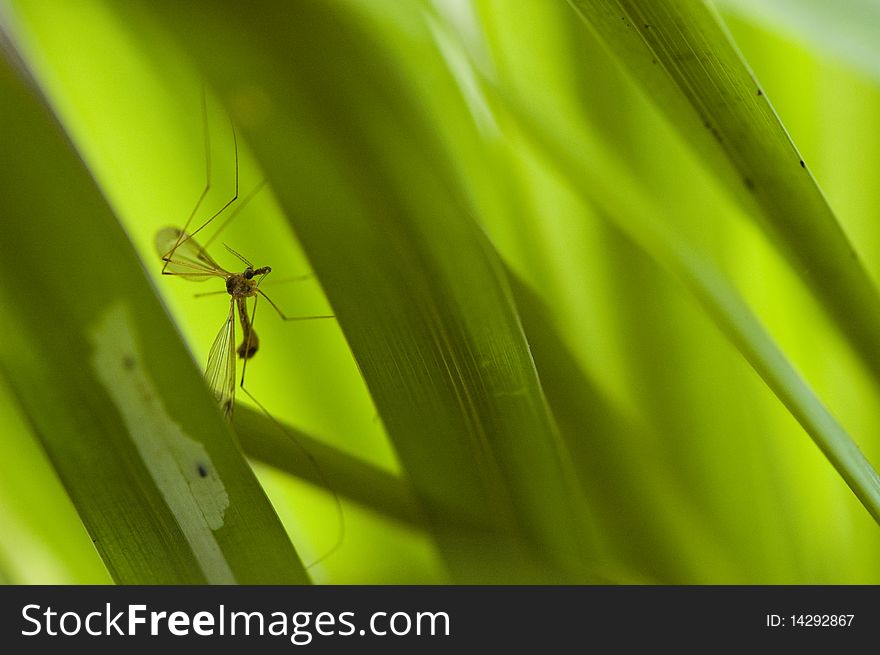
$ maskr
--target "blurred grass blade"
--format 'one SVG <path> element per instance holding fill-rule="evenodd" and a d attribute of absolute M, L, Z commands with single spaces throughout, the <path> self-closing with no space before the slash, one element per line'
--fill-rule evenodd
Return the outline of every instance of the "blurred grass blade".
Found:
<path fill-rule="evenodd" d="M 821 49 L 845 61 L 848 65 L 869 75 L 876 81 L 880 81 L 880 40 L 877 35 L 880 31 L 880 4 L 873 0 L 838 0 L 831 2 L 824 0 L 715 0 L 717 5 L 727 14 L 738 15 L 772 28 L 777 32 L 793 36 L 814 49 Z"/>
<path fill-rule="evenodd" d="M 31 431 L 9 387 L 3 367 L 0 363 L 0 562 L 6 564 L 11 584 L 108 584 L 111 579 L 71 501 L 35 435 Z"/>
<path fill-rule="evenodd" d="M 880 524 L 880 478 L 854 442 L 798 374 L 735 290 L 711 264 L 697 255 L 662 222 L 638 190 L 638 184 L 627 176 L 609 153 L 604 153 L 597 165 L 591 158 L 591 149 L 553 128 L 550 123 L 538 120 L 518 99 L 505 97 L 501 106 L 509 111 L 533 144 L 589 203 L 599 208 L 601 215 L 662 267 L 669 271 L 689 289 L 707 313 L 802 426 L 840 474 L 874 519 Z"/>
<path fill-rule="evenodd" d="M 243 405 L 238 405 L 235 410 L 234 425 L 244 450 L 250 457 L 318 485 L 326 486 L 329 491 L 343 495 L 389 518 L 419 526 L 422 522 L 418 504 L 405 480 L 346 454 L 320 440 L 316 439 L 289 425 L 284 426 L 285 433 L 263 413 Z M 315 465 L 305 456 L 305 451 L 314 458 Z M 295 436 L 295 443 L 288 434 Z"/>
<path fill-rule="evenodd" d="M 545 393 L 581 476 L 583 488 L 587 490 L 591 508 L 599 516 L 604 527 L 601 539 L 604 545 L 601 569 L 610 580 L 644 584 L 675 580 L 685 582 L 699 580 L 698 567 L 688 553 L 692 551 L 703 561 L 709 560 L 718 580 L 735 580 L 737 572 L 721 544 L 695 510 L 694 494 L 680 487 L 669 473 L 674 467 L 656 435 L 618 409 L 584 373 L 553 325 L 553 312 L 533 289 L 512 273 L 512 285 L 523 324 Z M 653 548 L 644 548 L 645 543 L 651 543 Z"/>
<path fill-rule="evenodd" d="M 0 359 L 15 392 L 115 581 L 122 583 L 303 583 L 309 581 L 286 534 L 208 394 L 203 381 L 147 281 L 137 256 L 68 140 L 25 74 L 9 42 L 0 32 L 0 104 L 4 112 L 0 135 L 5 151 L 0 160 L 0 178 L 6 181 L 0 201 L 4 232 L 0 247 L 0 275 L 16 283 L 0 287 L 4 343 Z"/>
<path fill-rule="evenodd" d="M 225 1 L 218 6 L 162 2 L 149 4 L 149 10 L 182 40 L 231 109 L 272 184 L 325 291 L 449 567 L 458 581 L 586 580 L 589 575 L 589 524 L 568 456 L 546 406 L 500 263 L 457 189 L 456 169 L 444 150 L 417 86 L 429 78 L 437 89 L 448 88 L 448 118 L 454 125 L 469 126 L 466 107 L 430 40 L 417 5 L 396 4 L 411 31 L 385 35 L 376 22 L 364 19 L 351 3 L 306 2 L 248 5 Z M 420 57 L 422 78 L 413 83 L 394 66 L 382 41 L 399 43 L 398 38 L 409 39 Z M 446 518 L 450 509 L 479 530 L 451 530 Z M 488 552 L 496 559 L 486 567 Z"/>
<path fill-rule="evenodd" d="M 860 354 L 876 379 L 880 380 L 880 297 L 822 194 L 758 83 L 756 82 L 716 15 L 703 0 L 684 2 L 676 0 L 568 0 L 680 133 L 714 168 L 736 197 L 744 201 L 747 208 L 758 209 L 759 224 L 767 231 Z"/>

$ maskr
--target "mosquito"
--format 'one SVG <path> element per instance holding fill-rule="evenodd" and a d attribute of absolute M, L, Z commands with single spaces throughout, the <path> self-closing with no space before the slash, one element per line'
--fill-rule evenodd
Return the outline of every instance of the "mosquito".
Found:
<path fill-rule="evenodd" d="M 269 266 L 257 267 L 227 245 L 226 249 L 245 265 L 241 273 L 231 272 L 220 266 L 191 236 L 176 228 L 168 227 L 159 231 L 156 236 L 156 248 L 164 261 L 163 274 L 177 275 L 190 280 L 203 281 L 210 278 L 222 278 L 225 282 L 225 291 L 230 297 L 228 314 L 210 349 L 205 376 L 211 390 L 226 419 L 231 421 L 233 412 L 236 382 L 236 367 L 235 354 L 244 361 L 240 385 L 244 388 L 246 362 L 254 356 L 259 348 L 259 338 L 253 327 L 258 297 L 264 298 L 284 320 L 307 320 L 333 317 L 324 316 L 288 317 L 278 307 L 259 287 L 261 283 L 272 270 Z M 234 348 L 236 314 L 242 330 L 242 342 Z M 247 303 L 252 297 L 253 305 L 249 312 Z"/>
<path fill-rule="evenodd" d="M 258 352 L 260 342 L 254 326 L 258 301 L 262 297 L 284 321 L 299 321 L 336 318 L 331 315 L 287 316 L 259 286 L 272 271 L 270 266 L 257 267 L 225 243 L 225 248 L 244 265 L 240 274 L 223 268 L 208 253 L 206 248 L 265 185 L 265 180 L 256 186 L 224 219 L 210 238 L 200 246 L 194 237 L 224 213 L 239 197 L 239 164 L 237 135 L 233 124 L 232 131 L 234 150 L 234 194 L 223 206 L 195 229 L 189 230 L 211 187 L 211 154 L 206 95 L 203 90 L 202 103 L 206 173 L 205 185 L 183 228 L 167 227 L 159 230 L 155 237 L 155 247 L 163 263 L 161 274 L 179 276 L 192 281 L 204 281 L 218 278 L 224 281 L 225 289 L 196 294 L 201 296 L 225 293 L 230 297 L 227 315 L 210 349 L 205 374 L 206 381 L 226 420 L 231 423 L 234 410 L 237 385 L 279 429 L 292 439 L 310 461 L 327 489 L 333 493 L 340 528 L 335 545 L 305 568 L 316 565 L 338 550 L 344 541 L 345 525 L 341 502 L 314 457 L 244 386 L 247 362 Z M 243 361 L 240 381 L 236 385 L 236 356 Z M 242 331 L 242 342 L 236 347 L 236 316 Z M 291 279 L 296 280 L 308 279 L 311 275 L 302 275 Z"/>
<path fill-rule="evenodd" d="M 212 278 L 222 278 L 225 283 L 225 291 L 230 297 L 229 312 L 210 349 L 205 375 L 210 388 L 226 419 L 230 421 L 233 413 L 236 383 L 236 369 L 235 354 L 243 360 L 242 375 L 239 385 L 246 394 L 256 401 L 244 386 L 247 361 L 255 355 L 259 348 L 259 338 L 253 326 L 259 297 L 265 299 L 284 321 L 298 321 L 335 318 L 331 315 L 299 316 L 287 316 L 259 286 L 272 270 L 270 266 L 257 267 L 229 246 L 225 246 L 229 252 L 241 261 L 245 267 L 240 274 L 224 269 L 200 246 L 192 236 L 174 227 L 167 227 L 160 230 L 155 237 L 155 245 L 164 263 L 162 274 L 180 276 L 188 280 L 202 281 Z M 242 342 L 235 348 L 235 318 L 237 314 L 242 332 Z M 249 311 L 247 303 L 252 297 L 253 303 Z"/>
<path fill-rule="evenodd" d="M 261 405 L 244 386 L 247 361 L 253 357 L 259 348 L 259 338 L 253 327 L 258 298 L 264 298 L 284 321 L 299 321 L 335 318 L 331 315 L 287 316 L 259 286 L 272 270 L 270 266 L 255 267 L 251 262 L 226 244 L 225 248 L 245 266 L 242 272 L 237 273 L 224 269 L 207 253 L 206 248 L 264 186 L 265 181 L 256 186 L 226 218 L 202 248 L 194 237 L 227 210 L 239 198 L 239 165 L 237 136 L 233 126 L 235 191 L 232 197 L 217 211 L 192 232 L 186 232 L 211 188 L 211 153 L 207 119 L 206 99 L 203 94 L 203 113 L 205 132 L 206 183 L 183 228 L 167 227 L 158 231 L 155 237 L 155 248 L 163 262 L 162 274 L 179 276 L 192 281 L 203 281 L 218 277 L 225 281 L 225 291 L 231 297 L 227 316 L 210 349 L 205 375 L 210 388 L 226 420 L 231 421 L 234 409 L 236 378 L 235 353 L 243 361 L 240 387 L 256 404 Z M 242 332 L 242 342 L 235 348 L 235 318 L 237 314 Z M 221 290 L 195 295 L 202 296 L 225 292 Z M 252 308 L 248 309 L 248 299 L 253 299 Z M 305 279 L 307 275 L 292 279 Z"/>

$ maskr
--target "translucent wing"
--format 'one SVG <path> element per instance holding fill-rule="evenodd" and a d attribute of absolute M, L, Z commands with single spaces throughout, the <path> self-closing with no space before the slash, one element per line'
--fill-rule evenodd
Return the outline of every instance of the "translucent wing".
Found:
<path fill-rule="evenodd" d="M 163 272 L 167 274 L 179 275 L 191 280 L 202 281 L 210 277 L 225 277 L 230 274 L 219 266 L 191 236 L 174 227 L 168 227 L 160 230 L 155 237 L 155 248 L 161 259 L 166 262 Z"/>
<path fill-rule="evenodd" d="M 205 376 L 209 386 L 226 419 L 231 420 L 234 406 L 235 384 L 235 341 L 234 300 L 232 298 L 227 318 L 220 330 L 210 350 Z"/>

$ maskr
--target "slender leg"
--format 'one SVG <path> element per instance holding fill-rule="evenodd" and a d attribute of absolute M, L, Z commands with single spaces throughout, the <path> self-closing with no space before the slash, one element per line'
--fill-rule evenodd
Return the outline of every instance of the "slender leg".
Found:
<path fill-rule="evenodd" d="M 339 529 L 333 546 L 304 568 L 308 569 L 325 560 L 341 548 L 345 539 L 345 522 L 342 504 L 339 496 L 312 454 L 263 406 L 245 386 L 245 371 L 249 357 L 244 357 L 241 380 L 239 385 L 241 389 L 262 412 L 268 418 L 296 445 L 309 461 L 321 480 L 322 485 L 332 492 L 336 511 Z M 242 344 L 243 351 L 246 353 L 250 351 L 251 343 L 251 334 L 254 334 L 253 327 L 255 321 L 258 296 L 254 296 L 254 303 L 248 323 L 249 329 L 245 328 L 247 335 Z"/>
<path fill-rule="evenodd" d="M 189 227 L 196 215 L 212 186 L 212 166 L 210 132 L 208 121 L 206 92 L 203 85 L 202 100 L 202 111 L 204 134 L 204 143 L 206 178 L 206 183 L 183 228 L 178 235 L 178 239 L 173 248 L 163 258 L 165 262 L 161 274 L 168 274 L 166 271 L 169 261 L 180 244 L 193 237 L 210 224 L 239 198 L 239 158 L 237 140 L 237 135 L 234 124 L 230 118 L 230 124 L 233 138 L 234 152 L 234 192 L 231 198 L 226 201 L 220 209 L 215 212 L 192 232 L 188 232 Z M 204 246 L 205 248 L 219 233 L 219 229 Z M 221 226 L 220 230 L 229 222 L 228 218 Z"/>
<path fill-rule="evenodd" d="M 205 161 L 205 184 L 181 231 L 173 248 L 163 257 L 164 263 L 161 273 L 166 274 L 167 267 L 174 253 L 181 243 L 189 238 L 187 231 L 190 225 L 197 213 L 211 188 L 212 178 L 210 131 L 208 126 L 206 90 L 203 84 L 202 89 L 202 109 L 203 137 Z"/>
<path fill-rule="evenodd" d="M 283 320 L 288 321 L 297 321 L 321 319 L 332 319 L 336 317 L 333 315 L 322 315 L 300 316 L 294 316 L 290 317 L 284 314 L 280 308 L 261 290 L 257 288 L 257 291 L 261 296 L 265 298 Z"/>

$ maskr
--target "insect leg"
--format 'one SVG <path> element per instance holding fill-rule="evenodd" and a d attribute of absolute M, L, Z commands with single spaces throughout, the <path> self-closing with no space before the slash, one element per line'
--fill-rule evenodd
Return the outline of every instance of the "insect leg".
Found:
<path fill-rule="evenodd" d="M 245 386 L 245 374 L 248 358 L 244 357 L 240 388 L 262 412 L 272 422 L 294 443 L 309 461 L 319 477 L 322 485 L 332 493 L 336 511 L 339 529 L 334 544 L 320 556 L 304 567 L 308 569 L 325 560 L 341 548 L 345 539 L 345 524 L 343 508 L 340 497 L 328 480 L 323 470 L 309 450 L 304 447 L 296 437 L 289 432 L 256 398 Z M 254 302 L 249 321 L 248 335 L 253 334 L 253 325 L 255 320 L 258 297 L 254 295 Z M 247 336 L 242 344 L 246 353 L 250 346 L 250 336 Z"/>
<path fill-rule="evenodd" d="M 283 312 L 263 291 L 258 288 L 257 291 L 261 296 L 265 298 L 283 320 L 288 321 L 297 321 L 321 319 L 332 319 L 336 317 L 333 315 L 321 315 L 299 316 L 286 316 Z"/>
<path fill-rule="evenodd" d="M 194 230 L 188 231 L 190 225 L 197 214 L 212 185 L 212 164 L 210 134 L 210 129 L 208 124 L 207 103 L 206 91 L 203 85 L 202 102 L 202 113 L 204 133 L 204 142 L 206 177 L 206 183 L 183 228 L 179 233 L 177 241 L 172 249 L 163 257 L 165 264 L 162 270 L 162 274 L 167 274 L 166 269 L 173 254 L 181 244 L 192 238 L 210 224 L 231 205 L 239 198 L 239 158 L 236 128 L 230 116 L 230 123 L 233 140 L 234 154 L 234 192 L 231 198 L 226 201 L 220 209 L 215 212 L 205 221 Z M 217 236 L 216 232 L 209 241 L 205 243 L 205 247 Z M 228 220 L 221 225 L 221 229 L 227 224 Z"/>

